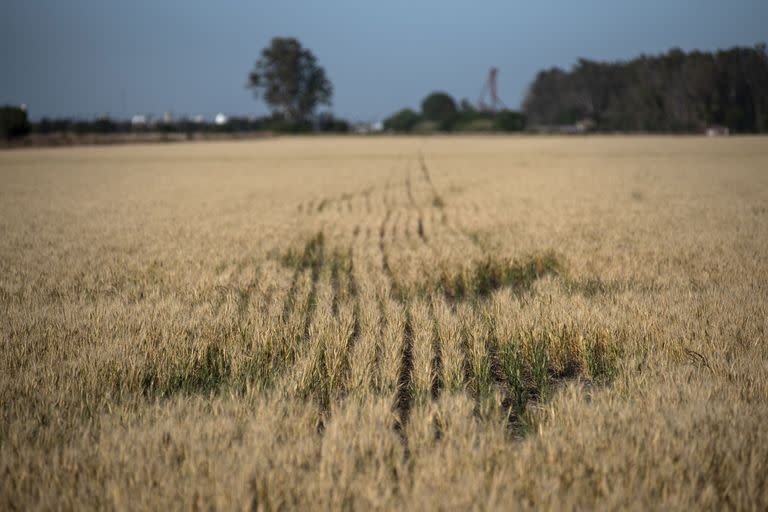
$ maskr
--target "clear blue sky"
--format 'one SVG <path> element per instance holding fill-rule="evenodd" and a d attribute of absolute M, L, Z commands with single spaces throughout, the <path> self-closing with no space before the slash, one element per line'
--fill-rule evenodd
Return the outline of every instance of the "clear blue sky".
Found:
<path fill-rule="evenodd" d="M 121 118 L 137 112 L 160 114 L 169 110 L 181 115 L 226 113 L 244 115 L 267 113 L 267 108 L 245 89 L 246 77 L 262 49 L 275 36 L 295 36 L 315 53 L 335 86 L 333 112 L 355 120 L 377 120 L 404 106 L 417 107 L 425 94 L 438 88 L 476 102 L 490 65 L 499 67 L 499 95 L 509 107 L 518 106 L 537 70 L 553 66 L 570 67 L 579 56 L 596 59 L 627 59 L 642 53 L 658 53 L 673 48 L 711 50 L 768 40 L 768 0 L 750 0 L 538 1 L 508 1 L 392 0 L 386 2 L 340 1 L 131 0 L 0 0 L 0 103 L 28 103 L 31 117 L 52 116 L 92 117 L 106 112 Z"/>

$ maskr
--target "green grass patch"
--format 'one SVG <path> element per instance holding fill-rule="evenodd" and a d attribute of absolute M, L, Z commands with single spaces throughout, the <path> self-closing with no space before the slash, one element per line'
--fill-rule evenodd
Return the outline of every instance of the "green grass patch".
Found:
<path fill-rule="evenodd" d="M 186 354 L 174 354 L 164 365 L 162 361 L 148 361 L 143 373 L 141 384 L 144 396 L 166 397 L 178 393 L 207 393 L 219 390 L 225 382 L 229 380 L 231 373 L 231 360 L 222 347 L 214 344 L 209 344 L 199 350 L 193 350 Z"/>
<path fill-rule="evenodd" d="M 512 261 L 490 255 L 482 259 L 472 262 L 470 266 L 452 270 L 444 269 L 438 276 L 434 286 L 450 300 L 462 300 L 486 297 L 495 291 L 504 287 L 509 288 L 516 292 L 521 292 L 529 290 L 535 281 L 547 275 L 556 275 L 562 272 L 563 266 L 554 253 L 550 252 L 540 254 Z"/>

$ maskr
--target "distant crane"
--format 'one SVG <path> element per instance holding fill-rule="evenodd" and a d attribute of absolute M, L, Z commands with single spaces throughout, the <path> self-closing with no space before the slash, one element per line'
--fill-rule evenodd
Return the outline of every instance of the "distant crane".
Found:
<path fill-rule="evenodd" d="M 480 111 L 489 112 L 493 114 L 502 109 L 506 109 L 507 108 L 503 101 L 498 97 L 497 90 L 497 81 L 498 69 L 495 67 L 491 67 L 488 76 L 487 80 L 481 92 L 478 102 L 478 108 Z M 490 99 L 490 104 L 486 104 L 486 99 Z"/>

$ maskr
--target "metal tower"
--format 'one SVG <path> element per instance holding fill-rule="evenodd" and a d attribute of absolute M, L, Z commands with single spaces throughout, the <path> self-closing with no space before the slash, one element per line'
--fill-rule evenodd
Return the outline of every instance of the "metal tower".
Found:
<path fill-rule="evenodd" d="M 481 92 L 478 103 L 478 110 L 488 112 L 494 114 L 502 108 L 506 110 L 506 106 L 498 96 L 497 91 L 497 79 L 498 69 L 495 67 L 491 67 L 488 76 L 487 80 Z M 490 99 L 490 104 L 485 103 L 486 98 Z"/>

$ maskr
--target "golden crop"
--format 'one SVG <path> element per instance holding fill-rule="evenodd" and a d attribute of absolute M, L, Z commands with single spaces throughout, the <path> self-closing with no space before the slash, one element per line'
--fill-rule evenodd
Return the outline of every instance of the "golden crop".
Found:
<path fill-rule="evenodd" d="M 768 258 L 768 146 L 762 138 L 630 137 L 291 138 L 259 141 L 4 151 L 0 157 L 0 509 L 426 509 L 509 508 L 764 509 L 768 506 Z"/>

